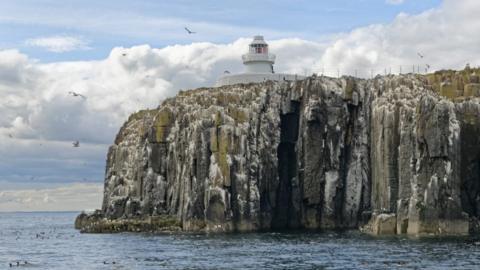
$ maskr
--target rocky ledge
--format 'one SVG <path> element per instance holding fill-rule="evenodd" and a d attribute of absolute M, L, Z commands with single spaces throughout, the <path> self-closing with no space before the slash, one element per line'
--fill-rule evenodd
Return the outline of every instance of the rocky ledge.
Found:
<path fill-rule="evenodd" d="M 176 97 L 164 101 L 158 109 L 139 112 L 131 116 L 121 129 L 108 153 L 102 209 L 90 215 L 82 214 L 76 220 L 75 227 L 87 232 L 138 231 L 193 231 L 216 232 L 292 229 L 359 229 L 375 234 L 429 234 L 448 235 L 467 234 L 476 230 L 480 209 L 480 96 L 478 70 L 446 71 L 424 76 L 416 75 L 379 76 L 369 80 L 347 77 L 337 79 L 313 76 L 302 81 L 237 85 L 180 92 Z"/>

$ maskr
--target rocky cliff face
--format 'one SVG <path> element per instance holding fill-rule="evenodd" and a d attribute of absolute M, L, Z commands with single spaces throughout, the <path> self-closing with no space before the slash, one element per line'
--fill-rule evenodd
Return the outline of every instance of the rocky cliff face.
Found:
<path fill-rule="evenodd" d="M 473 97 L 442 97 L 439 89 L 441 76 L 431 78 L 418 75 L 382 76 L 367 80 L 345 77 L 338 79 L 314 76 L 303 81 L 239 85 L 182 92 L 176 97 L 165 101 L 157 110 L 143 111 L 131 116 L 121 129 L 108 153 L 103 208 L 93 215 L 80 215 L 75 226 L 85 231 L 146 230 L 180 229 L 186 231 L 242 231 L 303 228 L 316 229 L 358 228 L 366 223 L 365 230 L 376 233 L 389 232 L 416 234 L 463 234 L 474 228 L 473 223 L 480 214 L 480 99 Z"/>

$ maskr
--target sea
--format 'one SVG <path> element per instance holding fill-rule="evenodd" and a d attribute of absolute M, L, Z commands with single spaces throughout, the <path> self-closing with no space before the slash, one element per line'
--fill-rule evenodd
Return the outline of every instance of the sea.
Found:
<path fill-rule="evenodd" d="M 36 212 L 32 213 L 0 213 L 0 269 L 194 269 L 480 269 L 480 242 L 470 237 L 439 238 L 431 237 L 419 238 L 397 237 L 372 237 L 355 231 L 339 232 L 285 232 L 206 234 L 161 234 L 139 233 L 85 234 L 75 230 L 73 225 L 77 212 Z"/>

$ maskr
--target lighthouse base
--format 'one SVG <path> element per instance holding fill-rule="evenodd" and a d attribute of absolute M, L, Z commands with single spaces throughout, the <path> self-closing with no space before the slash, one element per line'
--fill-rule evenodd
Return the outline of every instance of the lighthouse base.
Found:
<path fill-rule="evenodd" d="M 306 77 L 292 74 L 272 73 L 245 73 L 241 74 L 228 75 L 223 76 L 218 79 L 215 85 L 217 87 L 226 85 L 230 85 L 246 83 L 256 83 L 268 81 L 289 81 L 302 80 Z"/>

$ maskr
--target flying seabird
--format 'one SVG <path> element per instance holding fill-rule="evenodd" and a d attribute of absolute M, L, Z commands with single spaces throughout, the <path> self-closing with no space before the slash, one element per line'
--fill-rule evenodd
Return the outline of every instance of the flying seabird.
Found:
<path fill-rule="evenodd" d="M 417 52 L 417 54 L 420 58 L 424 58 L 424 55 L 420 54 L 422 53 Z"/>
<path fill-rule="evenodd" d="M 230 73 L 227 69 L 226 71 L 225 69 L 224 74 L 230 74 Z"/>
<path fill-rule="evenodd" d="M 431 68 L 430 67 L 430 65 L 428 64 L 426 64 L 427 69 Z"/>
<path fill-rule="evenodd" d="M 82 95 L 82 94 L 71 91 L 70 91 L 67 93 L 75 97 L 81 97 L 85 99 L 86 99 L 86 96 Z"/>
<path fill-rule="evenodd" d="M 80 146 L 80 142 L 78 140 L 76 141 L 75 141 L 72 143 L 73 147 L 79 147 Z"/>
<path fill-rule="evenodd" d="M 8 134 L 9 139 L 10 138 L 13 138 L 13 135 L 12 134 Z"/>
<path fill-rule="evenodd" d="M 189 33 L 187 34 L 194 34 L 197 33 L 190 30 L 186 27 L 183 28 Z"/>

